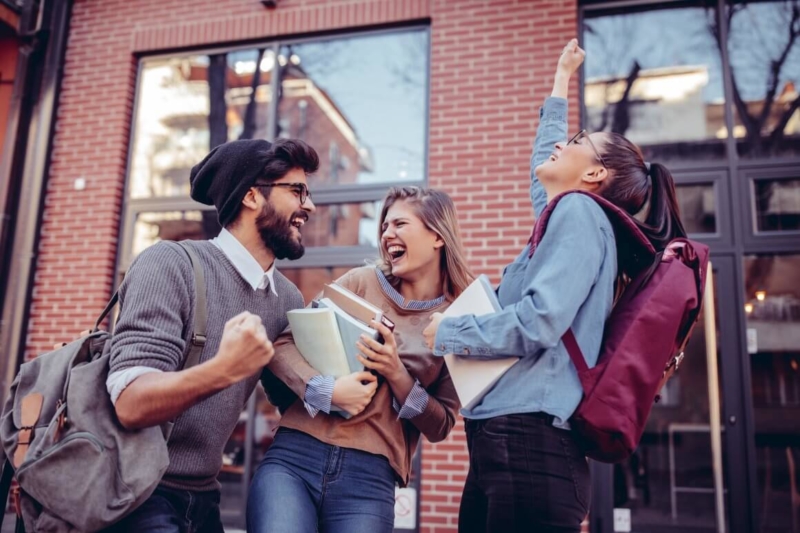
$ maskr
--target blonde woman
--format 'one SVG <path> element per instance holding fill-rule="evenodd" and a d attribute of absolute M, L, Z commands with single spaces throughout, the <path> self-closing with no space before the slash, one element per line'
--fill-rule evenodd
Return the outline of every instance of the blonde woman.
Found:
<path fill-rule="evenodd" d="M 422 332 L 434 312 L 442 312 L 472 281 L 460 240 L 453 201 L 444 192 L 405 186 L 392 189 L 386 196 L 380 218 L 380 260 L 378 265 L 355 268 L 336 281 L 382 309 L 395 324 L 394 334 L 381 324 L 373 324 L 386 341 L 382 345 L 366 337 L 358 344 L 365 367 L 378 375 L 365 371 L 337 378 L 318 374 L 300 355 L 289 331 L 275 341 L 275 356 L 269 368 L 300 397 L 284 414 L 274 442 L 254 476 L 248 501 L 247 526 L 249 533 L 315 533 L 391 533 L 394 521 L 394 491 L 396 482 L 408 484 L 412 457 L 422 433 L 432 442 L 443 441 L 452 429 L 459 404 L 452 382 L 441 358 L 434 357 L 423 341 Z M 351 419 L 330 413 L 332 405 L 347 411 Z"/>

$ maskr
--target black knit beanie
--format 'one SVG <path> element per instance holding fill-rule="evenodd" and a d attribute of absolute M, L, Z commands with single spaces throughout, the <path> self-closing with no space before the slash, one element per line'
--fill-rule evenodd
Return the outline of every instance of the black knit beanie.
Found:
<path fill-rule="evenodd" d="M 263 176 L 265 168 L 270 159 L 274 155 L 270 149 L 272 145 L 269 141 L 258 139 L 233 141 L 217 146 L 199 163 L 193 167 L 190 174 L 191 198 L 203 204 L 216 206 L 218 222 L 223 228 L 234 219 L 238 213 L 243 198 L 259 177 Z"/>

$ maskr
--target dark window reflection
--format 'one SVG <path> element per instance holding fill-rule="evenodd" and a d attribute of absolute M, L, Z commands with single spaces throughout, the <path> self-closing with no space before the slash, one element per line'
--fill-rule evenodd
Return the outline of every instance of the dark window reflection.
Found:
<path fill-rule="evenodd" d="M 358 203 L 318 205 L 315 213 L 311 214 L 309 219 L 301 230 L 304 244 L 308 247 L 325 246 L 354 246 L 361 245 L 377 247 L 377 221 L 381 208 L 381 202 L 365 202 Z"/>
<path fill-rule="evenodd" d="M 587 128 L 594 131 L 612 131 L 624 135 L 641 147 L 647 159 L 666 160 L 704 160 L 725 158 L 726 129 L 724 119 L 724 97 L 719 47 L 713 34 L 714 2 L 698 2 L 696 7 L 651 10 L 629 13 L 607 12 L 589 12 L 584 23 L 584 44 L 586 49 L 584 102 Z"/>
<path fill-rule="evenodd" d="M 297 285 L 304 297 L 304 301 L 308 304 L 322 291 L 325 284 L 332 282 L 342 276 L 353 268 L 357 268 L 358 265 L 350 267 L 333 267 L 311 268 L 285 268 L 280 270 L 293 284 Z"/>
<path fill-rule="evenodd" d="M 800 462 L 800 255 L 751 255 L 744 258 L 745 290 L 745 313 L 747 320 L 747 349 L 751 363 L 752 391 L 754 408 L 757 473 L 762 505 L 759 513 L 763 520 L 758 531 L 775 533 L 795 530 L 798 466 Z"/>
<path fill-rule="evenodd" d="M 745 157 L 787 156 L 800 154 L 800 96 L 797 85 L 800 80 L 800 0 L 764 2 L 734 2 L 727 7 L 726 16 L 730 29 L 727 43 L 733 75 L 732 85 L 735 125 L 734 131 L 739 155 Z"/>
<path fill-rule="evenodd" d="M 754 180 L 754 187 L 757 231 L 761 232 L 776 231 L 800 231 L 800 178 L 791 180 Z"/>
<path fill-rule="evenodd" d="M 716 198 L 714 184 L 699 184 L 697 185 L 680 185 L 676 186 L 677 197 L 684 226 L 689 234 L 713 234 L 717 232 Z"/>
<path fill-rule="evenodd" d="M 283 46 L 279 58 L 283 78 L 279 107 L 278 136 L 302 138 L 316 148 L 321 157 L 321 167 L 311 184 L 327 185 L 400 181 L 419 181 L 424 179 L 426 150 L 425 142 L 428 57 L 428 33 L 422 30 L 407 32 Z"/>

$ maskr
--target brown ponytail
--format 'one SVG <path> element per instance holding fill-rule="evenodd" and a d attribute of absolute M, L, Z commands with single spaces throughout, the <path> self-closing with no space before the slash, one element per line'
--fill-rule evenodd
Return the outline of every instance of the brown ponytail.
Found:
<path fill-rule="evenodd" d="M 658 250 L 664 248 L 669 241 L 678 237 L 686 237 L 686 232 L 680 218 L 679 207 L 672 175 L 666 167 L 658 163 L 650 163 L 649 174 L 651 184 L 651 190 L 649 202 L 649 210 L 644 224 L 639 226 Z"/>
<path fill-rule="evenodd" d="M 670 240 L 679 237 L 685 237 L 686 233 L 681 221 L 673 179 L 667 168 L 657 163 L 647 164 L 639 148 L 623 136 L 615 133 L 606 133 L 607 139 L 601 154 L 609 175 L 598 192 L 601 196 L 623 209 L 633 217 L 649 204 L 649 208 L 644 222 L 636 222 L 657 250 L 662 250 Z"/>

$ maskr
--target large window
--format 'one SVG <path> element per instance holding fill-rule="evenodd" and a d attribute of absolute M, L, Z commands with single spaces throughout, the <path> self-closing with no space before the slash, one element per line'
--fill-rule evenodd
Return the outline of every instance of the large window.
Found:
<path fill-rule="evenodd" d="M 147 58 L 141 60 L 128 185 L 128 200 L 120 269 L 123 273 L 132 258 L 144 247 L 164 238 L 205 238 L 219 231 L 212 213 L 189 199 L 189 170 L 215 146 L 234 139 L 290 137 L 303 139 L 316 149 L 322 162 L 319 170 L 309 181 L 318 210 L 303 231 L 308 251 L 304 259 L 286 268 L 306 266 L 325 267 L 361 263 L 376 256 L 378 203 L 390 185 L 423 182 L 426 178 L 427 145 L 428 29 L 415 29 L 313 41 L 269 43 L 247 49 Z M 335 264 L 328 263 L 332 252 L 324 247 L 338 247 Z"/>
<path fill-rule="evenodd" d="M 588 10 L 585 15 L 583 38 L 586 51 L 584 100 L 586 128 L 592 131 L 608 131 L 622 134 L 642 147 L 647 158 L 660 161 L 713 160 L 724 159 L 727 133 L 724 110 L 725 104 L 721 55 L 712 29 L 716 15 L 715 2 L 696 2 L 690 7 L 667 7 L 653 6 L 638 10 Z"/>
<path fill-rule="evenodd" d="M 143 249 L 161 240 L 209 239 L 221 231 L 214 210 L 190 200 L 189 170 L 215 146 L 234 139 L 291 137 L 305 140 L 317 150 L 321 163 L 319 171 L 308 179 L 317 210 L 302 230 L 307 254 L 300 260 L 278 264 L 283 273 L 298 286 L 307 302 L 328 282 L 377 257 L 377 223 L 383 195 L 391 185 L 426 181 L 429 32 L 425 27 L 309 41 L 265 43 L 248 48 L 144 58 L 140 63 L 119 268 L 120 277 Z M 259 387 L 224 451 L 221 480 L 223 520 L 228 527 L 244 529 L 244 499 L 250 474 L 270 444 L 279 415 Z"/>
<path fill-rule="evenodd" d="M 733 137 L 740 158 L 761 158 L 800 155 L 800 2 L 796 0 L 766 1 L 730 1 L 719 15 L 716 0 L 698 0 L 620 9 L 594 8 L 586 11 L 583 36 L 586 51 L 584 102 L 587 128 L 596 131 L 612 131 L 625 135 L 641 146 L 648 158 L 681 163 L 725 159 L 727 138 Z M 730 102 L 726 99 L 721 49 L 726 47 L 730 64 Z M 726 106 L 730 106 L 733 127 L 728 126 Z"/>

